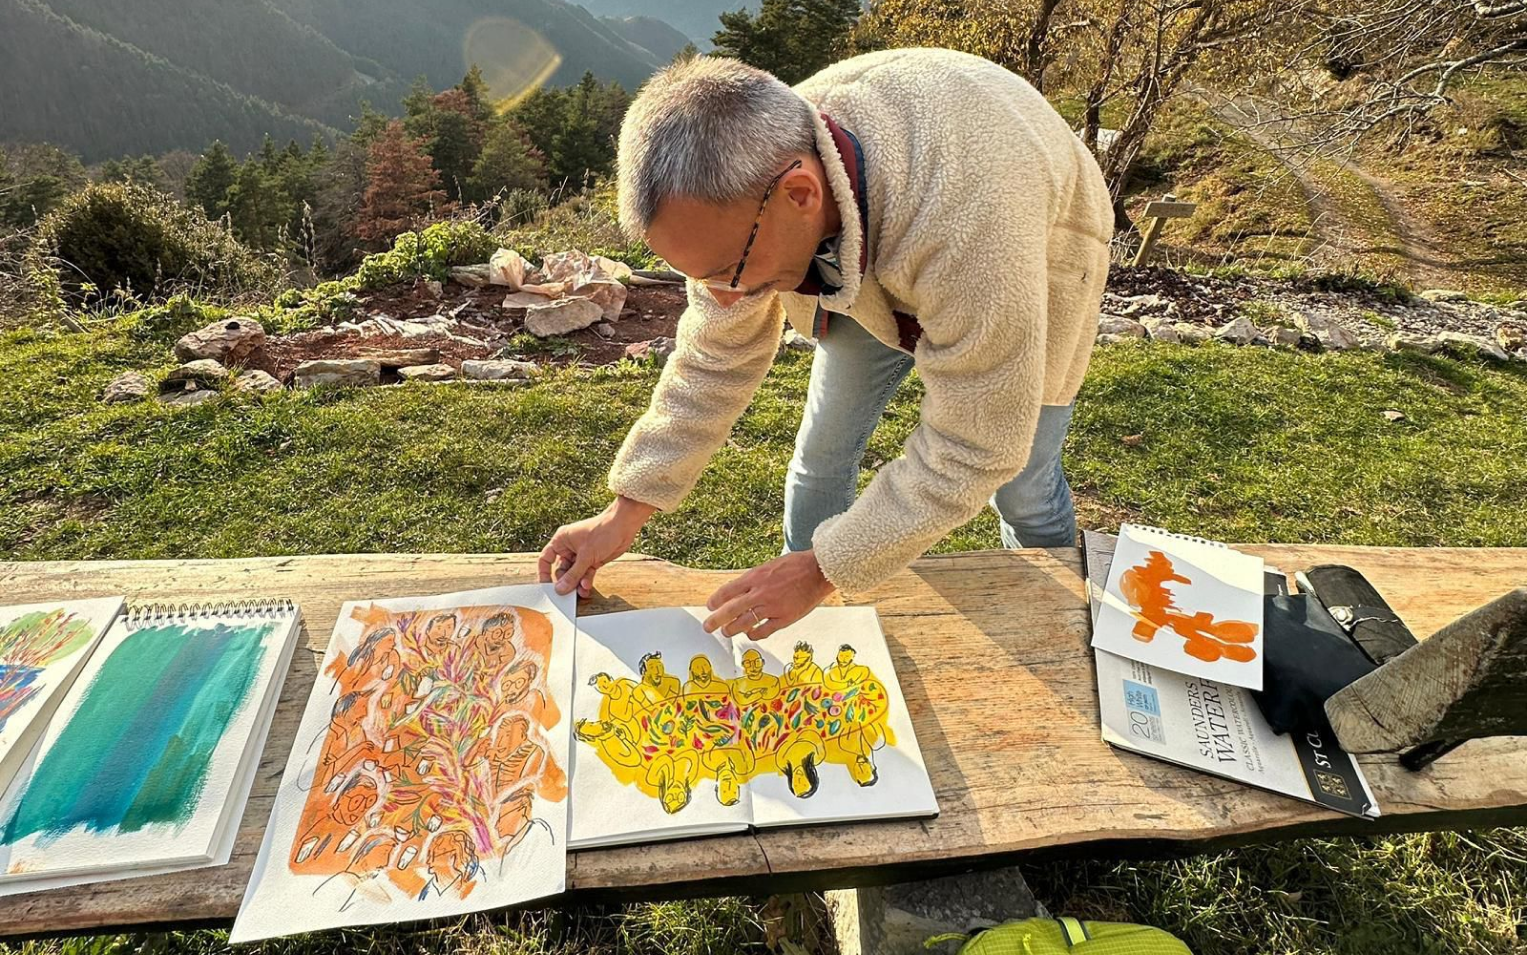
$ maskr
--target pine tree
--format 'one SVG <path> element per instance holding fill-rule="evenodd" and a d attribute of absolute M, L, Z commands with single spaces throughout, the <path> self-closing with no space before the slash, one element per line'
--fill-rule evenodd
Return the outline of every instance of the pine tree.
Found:
<path fill-rule="evenodd" d="M 228 194 L 228 212 L 234 233 L 239 239 L 254 247 L 267 250 L 278 250 L 291 237 L 288 231 L 293 215 L 293 204 L 283 190 L 276 176 L 267 171 L 263 159 L 250 158 L 240 166 Z"/>
<path fill-rule="evenodd" d="M 860 0 L 764 0 L 756 16 L 740 10 L 719 15 L 722 27 L 712 38 L 718 54 L 737 58 L 774 74 L 788 84 L 798 83 L 833 62 L 844 49 L 852 29 L 861 12 Z"/>
<path fill-rule="evenodd" d="M 356 230 L 358 237 L 380 246 L 389 242 L 399 234 L 415 227 L 431 214 L 445 211 L 445 194 L 439 185 L 439 175 L 420 141 L 409 136 L 402 122 L 394 120 L 371 146 L 367 164 L 367 185 L 360 209 Z"/>
<path fill-rule="evenodd" d="M 471 107 L 473 118 L 486 129 L 496 112 L 492 100 L 492 96 L 480 69 L 474 62 L 456 88 L 464 93 Z"/>
<path fill-rule="evenodd" d="M 458 88 L 452 88 L 423 101 L 412 100 L 409 114 L 404 120 L 405 128 L 410 135 L 423 141 L 425 150 L 431 156 L 448 196 L 454 200 L 459 200 L 482 147 L 484 127 L 478 120 L 468 94 Z"/>
<path fill-rule="evenodd" d="M 492 125 L 468 182 L 468 198 L 472 201 L 479 201 L 514 190 L 543 190 L 546 184 L 544 160 L 524 132 L 508 119 L 502 119 Z"/>
<path fill-rule="evenodd" d="M 226 145 L 216 139 L 192 168 L 187 178 L 185 189 L 187 202 L 200 205 L 208 219 L 220 219 L 228 210 L 228 193 L 233 185 L 238 169 L 237 165 Z"/>

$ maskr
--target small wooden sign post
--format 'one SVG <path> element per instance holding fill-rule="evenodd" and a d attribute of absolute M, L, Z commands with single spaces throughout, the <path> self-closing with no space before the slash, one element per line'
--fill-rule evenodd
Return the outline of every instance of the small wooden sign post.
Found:
<path fill-rule="evenodd" d="M 1191 216 L 1197 207 L 1195 203 L 1177 201 L 1174 194 L 1168 193 L 1160 200 L 1156 200 L 1149 203 L 1142 214 L 1149 219 L 1142 234 L 1142 242 L 1131 264 L 1137 267 L 1146 262 L 1166 219 Z"/>

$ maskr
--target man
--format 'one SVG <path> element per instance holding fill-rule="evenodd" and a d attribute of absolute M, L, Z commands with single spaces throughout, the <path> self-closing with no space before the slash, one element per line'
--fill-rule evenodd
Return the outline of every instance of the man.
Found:
<path fill-rule="evenodd" d="M 856 651 L 850 644 L 842 644 L 839 649 L 833 665 L 824 673 L 823 681 L 829 689 L 840 690 L 865 682 L 872 677 L 868 668 L 855 662 Z"/>
<path fill-rule="evenodd" d="M 669 68 L 649 81 L 626 114 L 618 150 L 621 221 L 688 279 L 688 307 L 649 409 L 629 433 L 609 477 L 615 500 L 600 515 L 559 528 L 541 555 L 541 580 L 588 595 L 597 568 L 627 550 L 651 514 L 680 504 L 773 363 L 784 321 L 818 341 L 806 405 L 785 487 L 784 555 L 733 579 L 710 598 L 706 630 L 762 638 L 801 618 L 835 589 L 861 592 L 884 581 L 991 502 L 1001 518 L 1004 546 L 1064 546 L 1075 542 L 1075 517 L 1059 457 L 1074 401 L 1090 356 L 1106 273 L 1114 213 L 1095 160 L 1043 97 L 1019 77 L 979 57 L 937 49 L 881 51 L 837 63 L 792 90 L 768 74 L 727 59 L 699 58 Z M 900 458 L 882 467 L 856 501 L 857 478 L 867 441 L 892 394 L 915 363 L 925 388 L 919 423 Z"/>
<path fill-rule="evenodd" d="M 635 694 L 637 700 L 650 706 L 681 695 L 681 685 L 678 678 L 667 675 L 662 660 L 660 651 L 653 651 L 640 658 L 638 669 L 641 680 Z"/>
<path fill-rule="evenodd" d="M 763 658 L 760 652 L 750 647 L 742 656 L 743 676 L 734 680 L 732 684 L 734 695 L 740 705 L 748 705 L 777 695 L 780 687 L 780 678 L 765 672 Z"/>

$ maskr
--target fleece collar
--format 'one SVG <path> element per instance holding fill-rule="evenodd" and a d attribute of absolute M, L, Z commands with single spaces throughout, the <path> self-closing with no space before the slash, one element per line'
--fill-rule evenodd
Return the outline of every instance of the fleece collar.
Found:
<path fill-rule="evenodd" d="M 865 184 L 865 167 L 862 148 L 854 135 L 840 126 L 826 114 L 813 111 L 817 152 L 824 169 L 833 199 L 837 204 L 841 223 L 838 245 L 839 260 L 843 267 L 843 285 L 833 292 L 823 287 L 813 266 L 806 279 L 795 291 L 801 294 L 820 296 L 822 308 L 833 311 L 847 311 L 857 296 L 867 264 L 868 199 Z"/>

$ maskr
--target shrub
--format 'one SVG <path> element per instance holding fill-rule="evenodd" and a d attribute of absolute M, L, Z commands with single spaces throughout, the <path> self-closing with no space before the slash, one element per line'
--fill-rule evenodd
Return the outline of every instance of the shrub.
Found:
<path fill-rule="evenodd" d="M 129 290 L 141 300 L 187 286 L 206 296 L 228 300 L 252 293 L 268 294 L 279 282 L 280 272 L 269 259 L 243 245 L 224 229 L 165 194 L 136 183 L 94 183 L 72 197 L 41 221 L 33 247 L 32 268 L 39 282 L 53 286 L 64 301 L 80 305 L 119 289 Z"/>
<path fill-rule="evenodd" d="M 443 280 L 452 266 L 485 262 L 499 246 L 499 242 L 477 223 L 470 220 L 437 222 L 420 232 L 405 232 L 397 237 L 391 250 L 366 257 L 355 275 L 361 288 L 374 288 L 421 276 Z"/>

